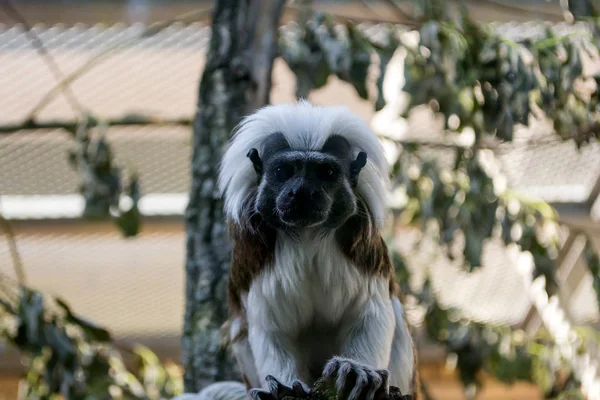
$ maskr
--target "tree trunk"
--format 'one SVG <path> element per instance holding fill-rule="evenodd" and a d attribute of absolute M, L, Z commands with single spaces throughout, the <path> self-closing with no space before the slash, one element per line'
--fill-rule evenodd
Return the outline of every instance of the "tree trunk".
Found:
<path fill-rule="evenodd" d="M 185 316 L 182 349 L 185 372 L 185 392 L 196 392 L 209 383 L 219 380 L 236 378 L 230 355 L 221 347 L 220 327 L 227 317 L 226 302 L 226 281 L 230 259 L 230 245 L 227 234 L 222 202 L 217 191 L 218 164 L 233 129 L 243 116 L 252 112 L 255 108 L 268 103 L 271 84 L 271 70 L 277 47 L 277 31 L 284 0 L 216 0 L 212 26 L 212 34 L 204 72 L 201 79 L 193 131 L 192 178 L 190 198 L 185 217 L 187 238 L 186 273 L 186 295 Z"/>

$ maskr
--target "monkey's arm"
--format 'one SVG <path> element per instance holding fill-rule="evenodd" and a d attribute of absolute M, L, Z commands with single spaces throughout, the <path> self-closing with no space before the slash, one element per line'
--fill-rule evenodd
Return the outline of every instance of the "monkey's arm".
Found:
<path fill-rule="evenodd" d="M 363 398 L 361 394 L 366 395 L 366 399 L 370 400 L 374 398 L 376 392 L 382 388 L 387 392 L 389 374 L 387 370 L 390 359 L 395 326 L 395 321 L 392 303 L 388 292 L 376 289 L 369 299 L 362 303 L 357 317 L 349 320 L 340 333 L 343 344 L 339 357 L 335 357 L 328 362 L 323 372 L 323 377 L 335 380 L 338 390 L 342 390 L 350 381 L 355 383 L 349 395 L 348 400 Z"/>
<path fill-rule="evenodd" d="M 249 328 L 249 339 L 253 352 L 258 373 L 263 387 L 267 386 L 266 376 L 271 375 L 281 382 L 287 385 L 291 385 L 296 381 L 300 380 L 303 371 L 297 370 L 302 367 L 299 355 L 292 343 L 283 332 L 266 329 L 258 324 Z"/>
<path fill-rule="evenodd" d="M 352 318 L 340 333 L 343 344 L 340 356 L 366 364 L 377 369 L 387 368 L 390 358 L 395 325 L 395 318 L 391 299 L 386 289 L 377 290 L 362 306 L 357 317 Z"/>
<path fill-rule="evenodd" d="M 278 302 L 270 300 L 269 296 L 264 295 L 263 291 L 265 284 L 258 278 L 252 285 L 246 301 L 247 305 L 246 310 L 248 325 L 248 338 L 255 360 L 257 372 L 263 387 L 267 386 L 266 376 L 271 375 L 284 384 L 290 385 L 296 380 L 300 380 L 308 376 L 306 366 L 302 361 L 302 357 L 294 339 L 297 328 L 297 323 L 291 323 L 289 316 L 280 306 Z"/>

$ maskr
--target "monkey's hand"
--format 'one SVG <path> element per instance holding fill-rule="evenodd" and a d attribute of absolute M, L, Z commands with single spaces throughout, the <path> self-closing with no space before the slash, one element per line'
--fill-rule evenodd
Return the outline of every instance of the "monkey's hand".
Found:
<path fill-rule="evenodd" d="M 299 381 L 294 381 L 291 388 L 284 385 L 272 376 L 268 375 L 265 379 L 266 379 L 268 390 L 262 389 L 252 389 L 248 392 L 251 400 L 281 400 L 286 397 L 290 397 L 294 399 L 301 399 L 309 397 L 310 390 Z"/>
<path fill-rule="evenodd" d="M 333 357 L 326 365 L 323 372 L 323 378 L 330 380 L 335 380 L 336 388 L 339 393 L 338 398 L 344 398 L 343 394 L 347 393 L 351 388 L 351 390 L 346 400 L 373 400 L 389 394 L 389 372 L 386 370 L 376 370 L 368 366 L 347 358 L 337 357 Z"/>

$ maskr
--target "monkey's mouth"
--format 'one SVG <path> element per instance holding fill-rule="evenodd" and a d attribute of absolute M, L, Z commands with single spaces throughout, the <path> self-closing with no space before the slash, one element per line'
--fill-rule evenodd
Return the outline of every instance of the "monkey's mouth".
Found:
<path fill-rule="evenodd" d="M 295 207 L 286 207 L 284 208 L 277 208 L 277 213 L 279 218 L 283 224 L 292 227 L 311 227 L 319 225 L 326 221 L 328 212 L 316 209 L 301 208 Z"/>

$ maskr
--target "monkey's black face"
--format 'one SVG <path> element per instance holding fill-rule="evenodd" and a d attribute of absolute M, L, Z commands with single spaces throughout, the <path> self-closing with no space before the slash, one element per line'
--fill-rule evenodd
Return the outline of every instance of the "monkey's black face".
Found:
<path fill-rule="evenodd" d="M 335 225 L 352 214 L 355 210 L 355 203 L 353 194 L 348 183 L 348 169 L 333 157 L 323 153 L 311 152 L 295 152 L 291 151 L 281 153 L 276 156 L 265 165 L 264 182 L 261 186 L 261 191 L 257 199 L 257 210 L 266 218 L 275 220 L 273 222 L 295 227 L 310 227 L 324 224 Z"/>
<path fill-rule="evenodd" d="M 356 212 L 356 199 L 351 187 L 356 183 L 358 172 L 367 160 L 363 158 L 358 169 L 356 162 L 351 161 L 350 147 L 345 139 L 338 136 L 331 137 L 321 151 L 291 151 L 282 134 L 274 134 L 265 146 L 262 157 L 258 155 L 256 150 L 251 150 L 248 155 L 261 177 L 255 208 L 268 223 L 276 227 L 289 228 L 322 227 L 328 229 L 337 228 Z"/>

